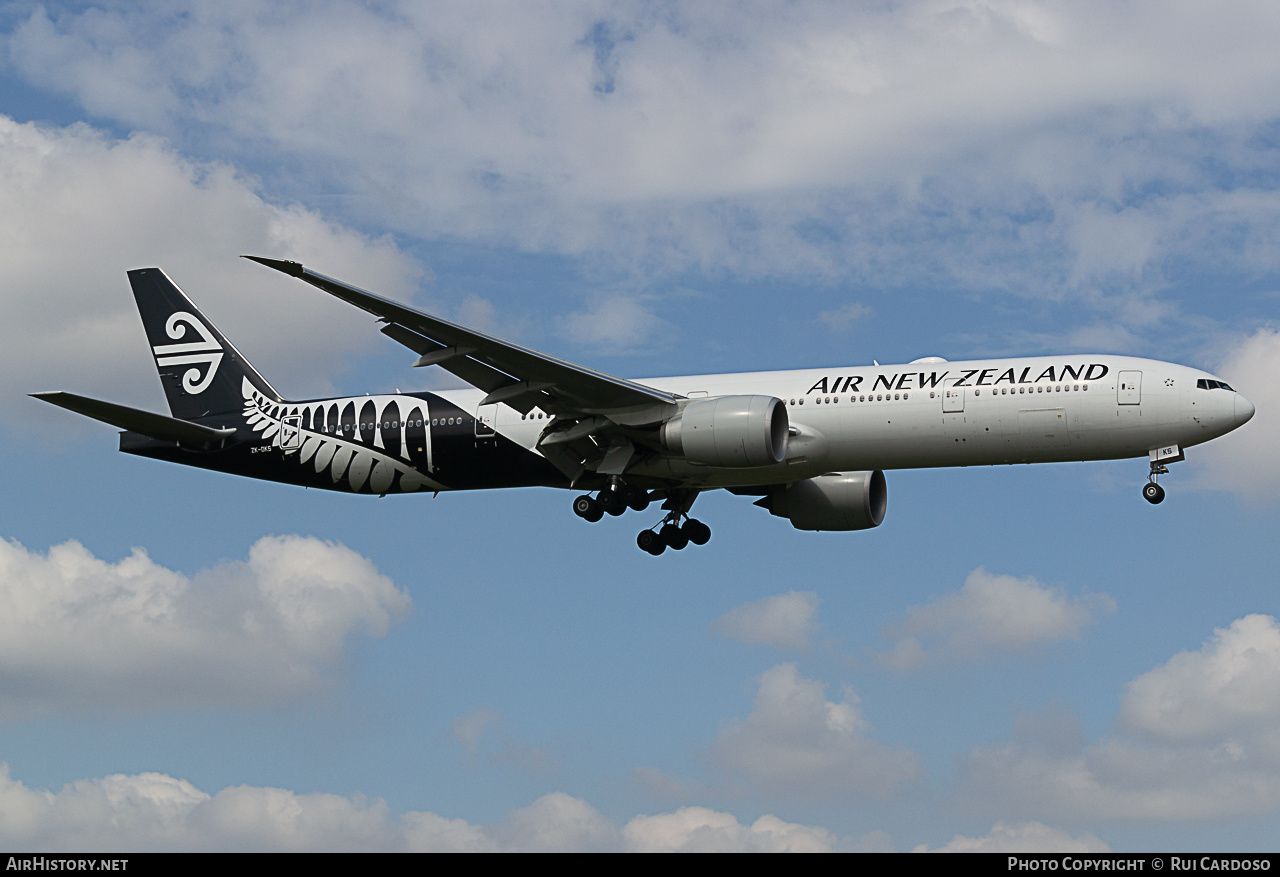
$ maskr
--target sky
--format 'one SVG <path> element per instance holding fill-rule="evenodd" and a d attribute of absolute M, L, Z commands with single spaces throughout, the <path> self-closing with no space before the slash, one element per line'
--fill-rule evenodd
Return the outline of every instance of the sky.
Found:
<path fill-rule="evenodd" d="M 1280 24 L 1276 3 L 1103 2 L 667 3 L 255 3 L 0 4 L 0 598 L 0 845 L 45 850 L 1274 850 L 1280 833 L 1280 454 Z M 533 489 L 371 499 L 252 481 L 118 454 L 115 431 L 27 397 L 54 388 L 166 411 L 124 272 L 159 265 L 288 398 L 458 386 L 380 334 L 369 316 L 238 255 L 280 257 L 465 324 L 612 374 L 639 377 L 1019 355 L 1108 352 L 1176 361 L 1219 373 L 1258 406 L 1253 421 L 1172 465 L 1162 506 L 1141 501 L 1147 461 L 888 472 L 889 511 L 877 530 L 807 534 L 727 493 L 701 496 L 693 512 L 714 529 L 709 545 L 650 558 L 634 542 L 655 511 L 588 524 L 571 514 L 571 492 Z"/>

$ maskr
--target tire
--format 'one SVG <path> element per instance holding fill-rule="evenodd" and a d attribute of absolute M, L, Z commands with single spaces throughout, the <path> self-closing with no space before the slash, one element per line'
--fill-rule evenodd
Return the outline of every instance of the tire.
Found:
<path fill-rule="evenodd" d="M 588 495 L 581 495 L 574 500 L 573 507 L 574 513 L 586 520 L 593 523 L 599 521 L 603 515 L 603 511 L 597 501 Z"/>
<path fill-rule="evenodd" d="M 626 504 L 631 510 L 638 511 L 645 511 L 648 507 L 650 503 L 647 491 L 627 485 L 624 489 L 623 497 Z"/>
<path fill-rule="evenodd" d="M 681 550 L 687 546 L 689 539 L 687 535 L 678 527 L 674 524 L 667 524 L 662 527 L 659 534 L 663 542 L 674 550 Z"/>
<path fill-rule="evenodd" d="M 620 493 L 615 491 L 606 489 L 601 491 L 598 497 L 598 503 L 604 512 L 612 516 L 621 516 L 626 510 L 626 506 Z"/>
<path fill-rule="evenodd" d="M 1144 486 L 1142 491 L 1144 498 L 1151 504 L 1158 504 L 1164 500 L 1165 496 L 1165 491 L 1161 486 L 1154 482 L 1150 482 Z"/>
<path fill-rule="evenodd" d="M 711 537 L 711 528 L 704 523 L 700 521 L 689 519 L 681 529 L 687 535 L 690 542 L 699 546 L 707 544 Z"/>
<path fill-rule="evenodd" d="M 658 534 L 651 530 L 645 530 L 640 532 L 637 538 L 637 544 L 640 549 L 654 556 L 662 554 L 666 550 L 666 545 L 662 540 Z"/>

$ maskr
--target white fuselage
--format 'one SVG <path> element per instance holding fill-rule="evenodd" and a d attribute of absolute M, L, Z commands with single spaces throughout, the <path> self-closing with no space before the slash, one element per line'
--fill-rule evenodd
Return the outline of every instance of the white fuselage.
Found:
<path fill-rule="evenodd" d="M 1142 456 L 1166 446 L 1190 447 L 1224 434 L 1249 420 L 1255 407 L 1234 390 L 1211 388 L 1218 381 L 1202 370 L 1154 360 L 1108 355 L 1074 355 L 951 362 L 924 360 L 907 364 L 643 379 L 638 382 L 693 399 L 729 395 L 766 395 L 785 401 L 792 429 L 785 462 L 771 467 L 715 468 L 664 455 L 639 461 L 632 474 L 678 479 L 692 486 L 723 486 L 793 482 L 827 472 L 1114 459 Z M 532 450 L 548 419 L 497 404 L 490 415 L 495 431 Z M 461 390 L 438 393 L 465 410 L 476 412 L 481 392 Z"/>

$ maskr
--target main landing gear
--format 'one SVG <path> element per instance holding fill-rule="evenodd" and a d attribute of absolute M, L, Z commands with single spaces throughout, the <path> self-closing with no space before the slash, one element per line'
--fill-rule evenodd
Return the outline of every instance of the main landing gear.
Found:
<path fill-rule="evenodd" d="M 711 530 L 709 526 L 688 516 L 688 512 L 697 496 L 697 491 L 682 489 L 660 492 L 655 491 L 656 496 L 652 496 L 646 491 L 615 479 L 594 497 L 586 493 L 574 499 L 573 508 L 576 515 L 590 522 L 598 522 L 606 514 L 619 517 L 627 510 L 644 511 L 653 499 L 665 496 L 663 507 L 668 513 L 657 526 L 643 531 L 637 536 L 637 544 L 641 549 L 654 556 L 660 555 L 669 547 L 675 550 L 683 550 L 689 544 L 704 545 L 711 539 Z"/>
<path fill-rule="evenodd" d="M 628 509 L 643 511 L 647 508 L 650 502 L 648 494 L 645 490 L 619 482 L 615 482 L 600 491 L 595 499 L 587 493 L 574 499 L 573 510 L 578 516 L 593 523 L 602 519 L 603 515 L 620 516 Z"/>
<path fill-rule="evenodd" d="M 653 556 L 661 555 L 668 546 L 674 550 L 681 550 L 690 544 L 705 545 L 711 538 L 711 527 L 700 521 L 687 517 L 682 525 L 676 525 L 677 517 L 672 513 L 665 517 L 659 527 L 641 531 L 637 538 L 637 546 Z"/>
<path fill-rule="evenodd" d="M 1158 504 L 1165 499 L 1165 490 L 1157 482 L 1157 476 L 1169 473 L 1167 466 L 1152 462 L 1148 482 L 1142 489 L 1143 497 L 1151 504 Z"/>

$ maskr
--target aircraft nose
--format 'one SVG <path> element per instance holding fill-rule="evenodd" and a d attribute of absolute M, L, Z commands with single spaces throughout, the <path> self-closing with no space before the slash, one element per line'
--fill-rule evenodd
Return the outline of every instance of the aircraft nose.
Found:
<path fill-rule="evenodd" d="M 1238 392 L 1235 396 L 1234 409 L 1234 419 L 1237 426 L 1242 425 L 1250 420 L 1254 416 L 1255 410 L 1255 406 L 1246 398 Z"/>

